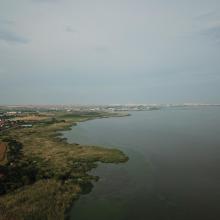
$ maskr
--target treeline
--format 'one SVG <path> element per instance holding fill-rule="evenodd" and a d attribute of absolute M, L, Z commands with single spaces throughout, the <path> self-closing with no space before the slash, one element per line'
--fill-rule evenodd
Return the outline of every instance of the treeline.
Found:
<path fill-rule="evenodd" d="M 30 184 L 36 181 L 36 176 L 38 172 L 38 170 L 34 163 L 32 161 L 26 160 L 23 157 L 22 151 L 23 145 L 19 142 L 13 139 L 8 139 L 3 141 L 7 141 L 8 145 L 7 154 L 7 162 L 5 165 L 1 165 L 0 168 L 0 194 L 4 194 L 20 187 L 27 184 Z"/>

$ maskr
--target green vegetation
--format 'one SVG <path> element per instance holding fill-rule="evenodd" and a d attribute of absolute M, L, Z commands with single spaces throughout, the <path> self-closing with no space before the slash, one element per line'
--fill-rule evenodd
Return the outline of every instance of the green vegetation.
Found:
<path fill-rule="evenodd" d="M 61 137 L 60 132 L 64 130 L 69 129 L 79 121 L 83 121 L 100 117 L 119 116 L 114 114 L 89 112 L 78 113 L 65 113 L 60 111 L 51 113 L 46 117 L 41 117 L 33 123 L 33 127 L 27 128 L 17 128 L 9 130 L 1 134 L 0 138 L 0 142 L 7 143 L 7 162 L 0 166 L 0 195 L 0 220 L 19 220 L 32 219 L 41 220 L 64 219 L 68 218 L 68 210 L 75 199 L 82 193 L 90 191 L 92 187 L 92 180 L 97 180 L 97 178 L 86 173 L 97 166 L 97 162 L 115 163 L 124 162 L 128 159 L 122 152 L 116 149 L 108 149 L 96 146 L 83 146 L 76 144 L 68 144 L 65 139 Z"/>

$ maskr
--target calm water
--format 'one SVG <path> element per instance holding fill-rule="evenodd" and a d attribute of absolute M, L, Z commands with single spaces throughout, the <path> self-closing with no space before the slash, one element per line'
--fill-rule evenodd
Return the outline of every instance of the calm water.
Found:
<path fill-rule="evenodd" d="M 212 220 L 220 220 L 220 107 L 202 107 L 204 108 L 165 109 L 157 111 L 137 112 L 132 112 L 132 116 L 128 117 L 118 118 L 99 119 L 82 123 L 75 127 L 70 131 L 64 133 L 70 142 L 76 142 L 84 144 L 94 144 L 104 146 L 121 148 L 130 158 L 128 162 L 124 164 L 115 165 L 111 164 L 102 164 L 91 173 L 100 176 L 100 180 L 95 184 L 91 193 L 82 196 L 75 204 L 71 212 L 71 219 L 76 220 L 174 220 L 195 220 L 199 219 Z"/>

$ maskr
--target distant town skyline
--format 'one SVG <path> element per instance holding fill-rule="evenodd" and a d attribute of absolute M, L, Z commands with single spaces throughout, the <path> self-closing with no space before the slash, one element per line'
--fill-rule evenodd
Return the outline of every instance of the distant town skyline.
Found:
<path fill-rule="evenodd" d="M 169 0 L 165 1 L 141 0 L 96 0 L 92 1 L 86 0 L 77 1 L 67 0 L 14 0 L 8 1 L 0 0 L 0 105 L 6 104 L 115 104 L 144 103 L 148 104 L 183 103 L 201 103 L 220 104 L 220 98 L 220 9 L 220 0 L 191 0 L 179 1 Z"/>

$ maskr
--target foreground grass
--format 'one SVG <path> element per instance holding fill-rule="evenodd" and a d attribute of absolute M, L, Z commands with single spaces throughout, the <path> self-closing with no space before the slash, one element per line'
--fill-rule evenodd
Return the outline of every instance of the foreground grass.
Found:
<path fill-rule="evenodd" d="M 23 188 L 9 194 L 1 199 L 0 209 L 1 211 L 1 215 L 0 219 L 9 220 L 21 219 L 34 220 L 43 219 L 54 220 L 58 220 L 65 219 L 66 208 L 70 205 L 73 200 L 77 198 L 81 190 L 79 185 L 72 183 L 65 184 L 61 184 L 61 182 L 52 179 L 50 180 L 41 180 L 32 185 L 23 187 Z"/>
<path fill-rule="evenodd" d="M 59 220 L 68 218 L 68 210 L 75 199 L 82 193 L 91 190 L 93 180 L 98 178 L 88 175 L 87 172 L 96 166 L 96 162 L 118 163 L 127 161 L 127 157 L 120 151 L 116 149 L 110 149 L 94 146 L 83 146 L 76 144 L 69 144 L 60 136 L 59 132 L 68 129 L 78 121 L 83 121 L 100 117 L 108 117 L 108 114 L 93 113 L 77 114 L 68 114 L 60 112 L 54 113 L 52 117 L 45 118 L 37 121 L 32 128 L 18 128 L 7 132 L 1 135 L 0 139 L 3 140 L 13 139 L 22 144 L 22 148 L 18 158 L 14 159 L 14 161 L 9 163 L 7 169 L 12 172 L 19 173 L 15 179 L 14 175 L 10 180 L 10 171 L 5 181 L 6 188 L 6 194 L 0 196 L 0 220 L 13 220 L 38 219 Z"/>

